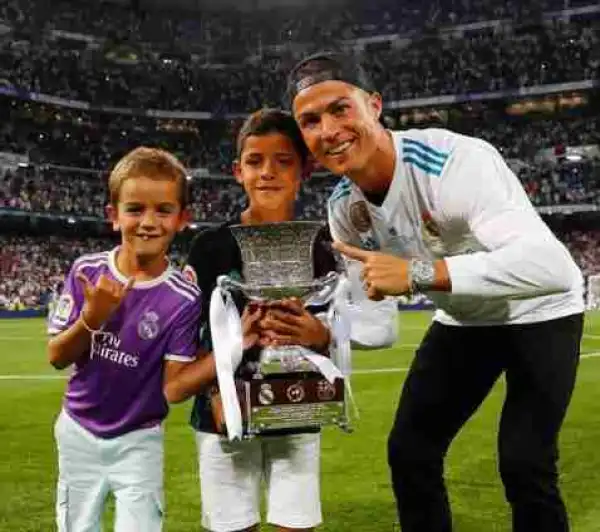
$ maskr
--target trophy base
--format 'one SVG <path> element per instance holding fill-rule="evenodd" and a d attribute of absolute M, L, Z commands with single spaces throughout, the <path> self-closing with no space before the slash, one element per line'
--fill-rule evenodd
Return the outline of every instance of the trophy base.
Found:
<path fill-rule="evenodd" d="M 344 379 L 336 379 L 332 385 L 318 373 L 298 373 L 294 375 L 288 373 L 280 375 L 270 375 L 266 378 L 242 381 L 242 389 L 245 426 L 245 432 L 248 438 L 280 431 L 300 432 L 335 425 L 348 431 L 348 421 L 346 409 Z"/>

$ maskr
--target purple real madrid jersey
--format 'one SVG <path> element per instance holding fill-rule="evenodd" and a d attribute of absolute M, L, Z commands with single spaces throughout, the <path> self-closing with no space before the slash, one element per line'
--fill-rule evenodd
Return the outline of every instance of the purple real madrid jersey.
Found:
<path fill-rule="evenodd" d="M 69 415 L 85 428 L 99 437 L 112 438 L 135 430 L 160 424 L 169 411 L 163 395 L 163 360 L 172 360 L 186 362 L 194 360 L 198 347 L 198 329 L 200 310 L 200 290 L 171 266 L 161 276 L 151 281 L 137 282 L 116 311 L 99 333 L 94 334 L 89 352 L 76 363 L 66 391 L 64 406 Z M 69 328 L 78 318 L 84 303 L 82 283 L 76 277 L 77 272 L 83 272 L 94 285 L 101 274 L 124 283 L 126 279 L 116 268 L 116 249 L 108 252 L 86 255 L 75 261 L 65 281 L 63 292 L 49 321 L 48 332 L 55 335 Z"/>

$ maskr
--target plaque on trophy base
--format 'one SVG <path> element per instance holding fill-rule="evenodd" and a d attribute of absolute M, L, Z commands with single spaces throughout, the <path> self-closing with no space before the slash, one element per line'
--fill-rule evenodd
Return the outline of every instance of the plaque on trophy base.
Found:
<path fill-rule="evenodd" d="M 284 429 L 302 430 L 331 425 L 336 425 L 346 428 L 346 416 L 344 398 L 344 383 L 342 379 L 336 379 L 332 385 L 320 375 L 305 376 L 299 373 L 298 375 L 254 380 L 245 382 L 246 432 L 250 435 L 263 434 Z"/>

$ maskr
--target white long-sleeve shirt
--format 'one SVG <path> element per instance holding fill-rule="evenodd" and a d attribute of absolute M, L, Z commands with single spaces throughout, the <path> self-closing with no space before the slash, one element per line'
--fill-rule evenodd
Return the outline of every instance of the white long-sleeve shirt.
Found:
<path fill-rule="evenodd" d="M 553 234 L 534 209 L 519 181 L 496 149 L 484 141 L 445 130 L 432 129 L 391 132 L 396 150 L 396 164 L 392 183 L 381 206 L 371 204 L 358 187 L 347 178 L 341 179 L 329 199 L 329 225 L 334 238 L 365 249 L 378 250 L 405 258 L 446 259 L 452 285 L 452 292 L 431 292 L 427 294 L 438 308 L 434 319 L 449 325 L 491 325 L 540 322 L 584 311 L 582 275 L 566 248 Z"/>

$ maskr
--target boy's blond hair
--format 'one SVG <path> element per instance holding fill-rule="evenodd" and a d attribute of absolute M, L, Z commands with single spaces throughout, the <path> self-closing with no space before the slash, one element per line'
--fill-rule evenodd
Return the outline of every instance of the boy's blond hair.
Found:
<path fill-rule="evenodd" d="M 131 151 L 119 160 L 113 169 L 109 177 L 108 183 L 110 202 L 114 206 L 118 204 L 120 191 L 124 182 L 129 179 L 143 177 L 158 180 L 176 181 L 179 189 L 179 198 L 181 209 L 187 208 L 189 197 L 187 173 L 183 165 L 173 154 L 161 149 L 141 146 Z"/>

